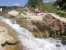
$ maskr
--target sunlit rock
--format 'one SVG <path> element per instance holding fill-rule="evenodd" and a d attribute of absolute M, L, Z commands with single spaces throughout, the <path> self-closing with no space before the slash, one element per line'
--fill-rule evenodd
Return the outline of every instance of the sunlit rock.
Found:
<path fill-rule="evenodd" d="M 8 12 L 9 15 L 14 16 L 18 16 L 19 14 L 19 12 L 15 10 L 12 10 Z"/>
<path fill-rule="evenodd" d="M 20 44 L 17 37 L 16 32 L 9 26 L 5 23 L 1 21 L 0 22 L 0 50 L 20 50 Z"/>

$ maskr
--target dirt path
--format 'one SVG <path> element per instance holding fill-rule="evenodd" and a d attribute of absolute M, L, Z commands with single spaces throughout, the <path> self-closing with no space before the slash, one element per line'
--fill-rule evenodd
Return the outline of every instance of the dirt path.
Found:
<path fill-rule="evenodd" d="M 59 15 L 52 13 L 47 13 L 49 14 L 56 18 L 56 19 L 60 19 L 59 20 L 66 23 L 66 18 L 62 17 L 59 16 Z"/>

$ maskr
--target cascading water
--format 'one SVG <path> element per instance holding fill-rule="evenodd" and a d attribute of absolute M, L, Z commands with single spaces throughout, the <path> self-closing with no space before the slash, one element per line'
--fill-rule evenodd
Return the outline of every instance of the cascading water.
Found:
<path fill-rule="evenodd" d="M 22 27 L 19 26 L 16 22 L 17 21 L 12 21 L 9 19 L 4 18 L 0 18 L 0 20 L 5 22 L 6 23 L 11 27 L 17 32 L 17 35 L 23 46 L 23 50 L 66 50 L 66 46 L 63 46 L 61 42 L 61 41 L 57 40 L 50 38 L 52 39 L 48 38 L 50 39 L 41 39 L 33 37 L 31 32 L 30 32 L 26 29 Z"/>

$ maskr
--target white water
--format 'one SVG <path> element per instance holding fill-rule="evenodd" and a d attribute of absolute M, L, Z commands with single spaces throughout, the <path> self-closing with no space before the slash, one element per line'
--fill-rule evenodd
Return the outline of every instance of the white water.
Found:
<path fill-rule="evenodd" d="M 33 37 L 31 32 L 30 32 L 26 29 L 22 27 L 19 26 L 16 22 L 17 21 L 13 21 L 13 23 L 10 19 L 0 18 L 0 20 L 5 22 L 6 23 L 16 31 L 19 39 L 22 43 L 23 47 L 24 50 L 66 50 L 66 46 L 63 46 L 61 43 L 61 41 L 49 38 L 50 39 L 41 39 Z M 56 45 L 57 45 L 57 46 L 56 47 Z"/>

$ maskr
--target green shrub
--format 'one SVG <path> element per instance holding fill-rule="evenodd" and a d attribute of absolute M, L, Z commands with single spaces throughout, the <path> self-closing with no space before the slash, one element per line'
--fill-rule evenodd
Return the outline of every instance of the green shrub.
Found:
<path fill-rule="evenodd" d="M 60 10 L 61 11 L 57 11 L 57 14 L 61 16 L 59 17 L 65 17 L 65 13 L 64 12 Z"/>

